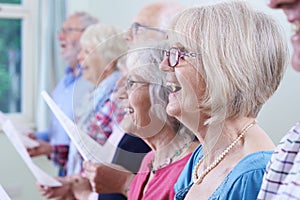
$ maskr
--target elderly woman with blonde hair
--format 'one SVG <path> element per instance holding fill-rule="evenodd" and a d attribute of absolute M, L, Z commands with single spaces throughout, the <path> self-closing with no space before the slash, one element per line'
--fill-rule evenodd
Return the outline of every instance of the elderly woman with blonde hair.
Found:
<path fill-rule="evenodd" d="M 285 71 L 287 48 L 282 32 L 274 20 L 265 14 L 252 9 L 245 2 L 233 1 L 191 8 L 180 13 L 173 21 L 168 37 L 172 47 L 166 51 L 166 57 L 161 64 L 161 70 L 168 72 L 167 83 L 173 91 L 169 96 L 169 101 L 167 109 L 168 114 L 175 117 L 193 131 L 201 144 L 194 152 L 184 169 L 175 186 L 176 194 L 176 199 L 246 199 L 256 199 L 259 191 L 266 165 L 271 156 L 274 145 L 269 137 L 256 121 L 257 116 L 263 105 L 274 93 L 278 87 Z"/>

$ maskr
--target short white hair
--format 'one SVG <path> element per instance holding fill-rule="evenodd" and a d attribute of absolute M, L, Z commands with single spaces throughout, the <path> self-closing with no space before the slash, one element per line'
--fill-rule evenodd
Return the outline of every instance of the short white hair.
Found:
<path fill-rule="evenodd" d="M 109 25 L 101 23 L 97 23 L 88 27 L 81 36 L 80 43 L 83 46 L 91 47 L 95 47 L 94 52 L 107 64 L 108 64 L 113 61 L 116 60 L 124 54 L 126 53 L 127 49 L 126 41 L 125 40 L 123 36 L 123 32 L 119 29 L 111 25 Z"/>

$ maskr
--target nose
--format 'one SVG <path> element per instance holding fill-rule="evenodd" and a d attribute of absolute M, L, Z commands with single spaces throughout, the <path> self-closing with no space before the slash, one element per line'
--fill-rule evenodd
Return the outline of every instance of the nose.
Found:
<path fill-rule="evenodd" d="M 282 0 L 268 0 L 267 4 L 268 4 L 269 7 L 274 9 L 279 8 L 280 8 L 280 1 Z"/>
<path fill-rule="evenodd" d="M 174 72 L 174 69 L 173 68 L 169 66 L 168 59 L 168 58 L 166 55 L 165 57 L 161 63 L 160 63 L 159 67 L 161 71 L 166 72 Z"/>
<path fill-rule="evenodd" d="M 124 35 L 124 39 L 129 43 L 131 43 L 133 39 L 131 28 L 129 28 Z"/>
<path fill-rule="evenodd" d="M 128 97 L 127 92 L 125 86 L 121 86 L 123 87 L 120 87 L 116 94 L 116 98 L 118 98 L 120 100 L 127 99 Z"/>
<path fill-rule="evenodd" d="M 65 34 L 61 31 L 60 31 L 57 36 L 58 40 L 61 41 L 65 39 Z"/>
<path fill-rule="evenodd" d="M 125 99 L 127 98 L 127 94 L 125 86 L 127 76 L 122 76 L 118 81 L 117 80 L 116 87 L 120 88 L 116 91 L 115 97 L 118 99 Z"/>
<path fill-rule="evenodd" d="M 287 18 L 290 23 L 300 22 L 300 2 L 299 0 L 290 5 L 282 5 L 281 8 L 283 9 L 285 14 L 286 14 Z"/>

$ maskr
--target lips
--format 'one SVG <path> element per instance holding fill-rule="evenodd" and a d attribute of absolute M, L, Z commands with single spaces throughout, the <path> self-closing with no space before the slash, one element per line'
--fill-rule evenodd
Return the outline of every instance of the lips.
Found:
<path fill-rule="evenodd" d="M 61 43 L 60 46 L 62 48 L 66 48 L 66 44 L 65 43 Z"/>
<path fill-rule="evenodd" d="M 174 83 L 168 82 L 167 81 L 166 85 L 169 90 L 173 93 L 177 92 L 177 91 L 181 90 L 181 87 Z"/>

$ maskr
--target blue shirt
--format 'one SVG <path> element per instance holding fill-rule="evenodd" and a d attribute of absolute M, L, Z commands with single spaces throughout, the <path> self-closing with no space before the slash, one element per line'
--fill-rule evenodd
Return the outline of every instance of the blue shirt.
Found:
<path fill-rule="evenodd" d="M 77 76 L 74 76 L 72 68 L 67 67 L 65 71 L 65 75 L 59 82 L 56 86 L 52 93 L 52 98 L 60 108 L 69 118 L 73 120 L 74 118 L 73 108 L 77 106 L 81 99 L 83 94 L 87 93 L 92 88 L 92 84 L 87 81 L 83 79 L 80 72 Z M 63 127 L 60 124 L 56 117 L 51 113 L 49 130 L 41 132 L 36 132 L 36 138 L 48 141 L 53 145 L 69 145 L 69 138 Z"/>
<path fill-rule="evenodd" d="M 211 200 L 215 199 L 232 200 L 256 200 L 262 181 L 266 166 L 272 154 L 272 151 L 260 151 L 246 156 L 238 163 L 226 177 L 219 187 L 216 189 L 209 199 Z M 175 199 L 178 200 L 184 199 L 184 198 L 193 184 L 192 177 L 192 173 L 195 167 L 198 162 L 203 156 L 203 150 L 202 145 L 199 145 L 192 155 L 190 159 L 183 170 L 174 187 L 176 195 L 175 194 Z"/>

